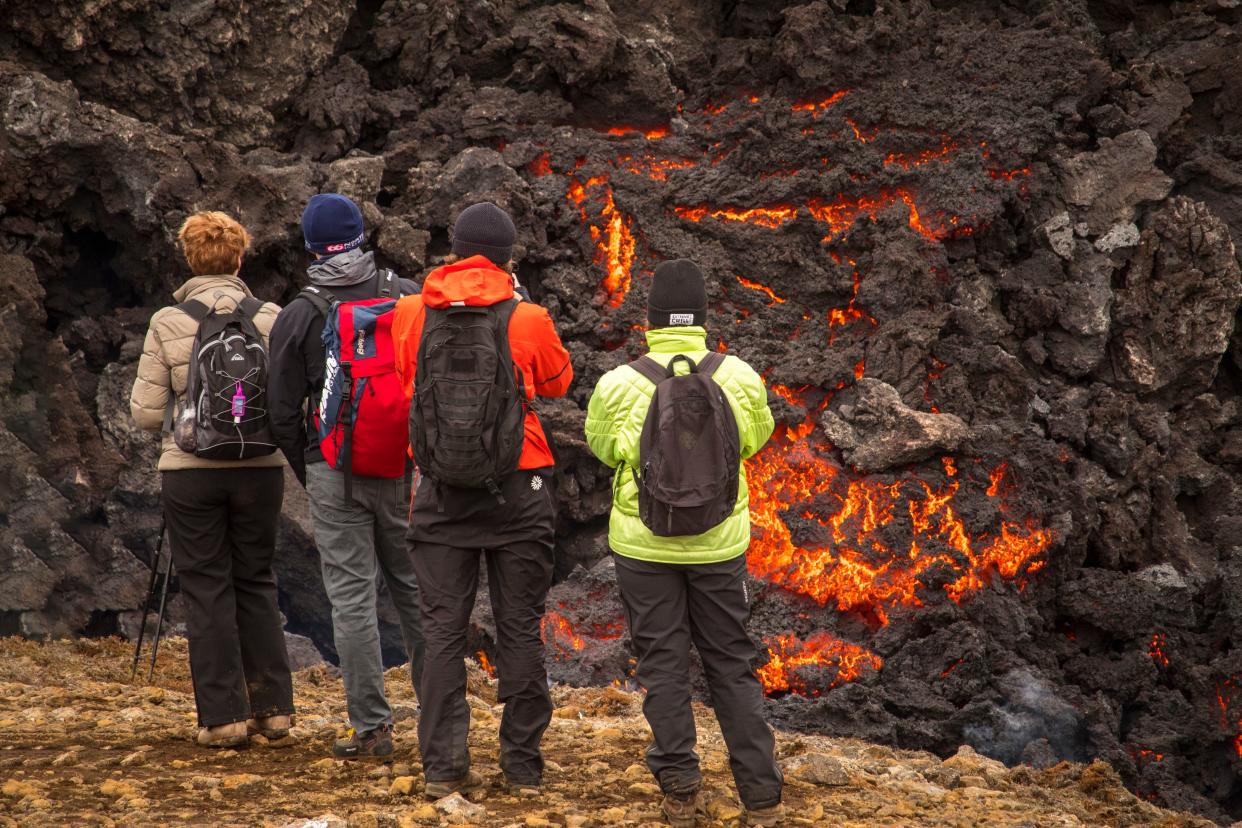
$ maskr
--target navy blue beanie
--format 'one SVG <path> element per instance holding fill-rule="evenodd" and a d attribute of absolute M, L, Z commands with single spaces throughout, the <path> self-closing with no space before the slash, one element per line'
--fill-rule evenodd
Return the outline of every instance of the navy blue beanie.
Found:
<path fill-rule="evenodd" d="M 352 250 L 363 244 L 365 237 L 362 214 L 356 204 L 346 196 L 334 193 L 315 194 L 309 201 L 302 215 L 301 223 L 307 251 L 323 255 L 332 255 Z"/>

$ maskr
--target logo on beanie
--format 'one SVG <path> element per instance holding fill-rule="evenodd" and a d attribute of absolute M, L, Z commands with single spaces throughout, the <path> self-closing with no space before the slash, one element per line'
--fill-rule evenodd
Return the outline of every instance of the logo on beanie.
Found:
<path fill-rule="evenodd" d="M 669 326 L 694 325 L 694 314 L 680 313 L 671 313 L 669 316 Z"/>
<path fill-rule="evenodd" d="M 352 249 L 362 244 L 365 238 L 365 232 L 349 241 L 324 245 L 323 248 L 325 253 L 337 253 Z"/>

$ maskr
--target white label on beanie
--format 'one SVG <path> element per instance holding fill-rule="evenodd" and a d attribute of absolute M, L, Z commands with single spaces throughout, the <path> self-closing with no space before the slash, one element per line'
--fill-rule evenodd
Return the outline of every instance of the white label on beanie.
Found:
<path fill-rule="evenodd" d="M 690 325 L 694 324 L 694 314 L 678 313 L 671 313 L 669 317 L 669 322 L 670 326 Z"/>

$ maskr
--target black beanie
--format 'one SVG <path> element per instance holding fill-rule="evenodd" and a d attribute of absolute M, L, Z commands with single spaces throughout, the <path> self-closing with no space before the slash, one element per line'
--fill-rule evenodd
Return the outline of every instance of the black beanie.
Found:
<path fill-rule="evenodd" d="M 692 261 L 685 259 L 663 261 L 655 268 L 648 298 L 648 320 L 653 328 L 658 328 L 693 325 L 702 326 L 706 323 L 707 299 L 703 273 Z"/>
<path fill-rule="evenodd" d="M 490 202 L 482 202 L 469 206 L 458 215 L 453 230 L 452 252 L 462 258 L 481 254 L 498 266 L 504 267 L 512 258 L 513 247 L 516 240 L 516 230 L 513 221 L 505 211 Z"/>

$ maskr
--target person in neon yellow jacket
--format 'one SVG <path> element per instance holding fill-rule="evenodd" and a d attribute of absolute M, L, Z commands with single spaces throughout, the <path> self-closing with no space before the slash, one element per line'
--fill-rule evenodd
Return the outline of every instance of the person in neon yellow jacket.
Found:
<path fill-rule="evenodd" d="M 701 805 L 701 778 L 690 692 L 689 653 L 692 642 L 703 662 L 714 709 L 729 748 L 731 769 L 750 825 L 779 825 L 783 818 L 782 794 L 783 778 L 775 759 L 773 734 L 763 717 L 763 692 L 752 667 L 757 650 L 745 627 L 750 612 L 745 553 L 750 543 L 749 499 L 744 467 L 740 473 L 737 499 L 730 517 L 700 535 L 657 536 L 642 522 L 633 470 L 640 467 L 639 449 L 642 430 L 656 386 L 635 368 L 625 364 L 602 376 L 589 403 L 585 430 L 589 447 L 602 462 L 616 470 L 608 539 L 637 662 L 636 677 L 645 690 L 644 711 L 655 739 L 646 754 L 648 766 L 665 794 L 661 809 L 672 826 L 690 828 Z M 648 299 L 648 356 L 666 368 L 679 353 L 698 363 L 708 355 L 705 327 L 707 302 L 703 273 L 688 259 L 662 262 L 654 272 Z M 711 376 L 724 392 L 737 424 L 742 461 L 756 453 L 770 437 L 775 427 L 762 378 L 737 357 L 727 356 Z M 677 372 L 689 369 L 679 361 Z"/>
<path fill-rule="evenodd" d="M 602 376 L 590 400 L 585 430 L 590 449 L 604 464 L 617 470 L 613 482 L 613 505 L 609 525 L 609 541 L 612 551 L 634 559 L 673 564 L 712 563 L 729 560 L 745 553 L 750 543 L 749 499 L 744 466 L 741 471 L 737 502 L 730 518 L 702 535 L 657 538 L 639 517 L 638 488 L 631 471 L 639 467 L 639 441 L 655 386 L 629 365 L 623 365 Z M 728 355 L 713 377 L 725 392 L 739 429 L 741 456 L 744 461 L 756 453 L 773 434 L 774 424 L 763 379 L 741 359 Z M 646 335 L 650 356 L 664 366 L 679 353 L 697 362 L 708 353 L 705 328 L 694 325 L 651 329 Z"/>

